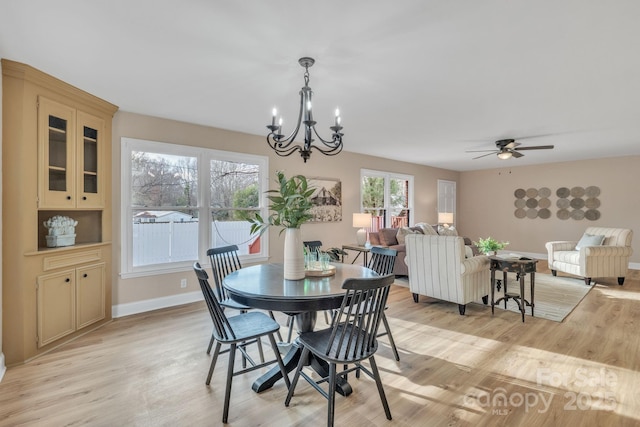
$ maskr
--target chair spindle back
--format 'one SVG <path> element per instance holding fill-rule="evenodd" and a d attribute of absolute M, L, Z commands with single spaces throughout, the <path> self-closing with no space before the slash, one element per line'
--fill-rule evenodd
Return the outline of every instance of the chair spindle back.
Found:
<path fill-rule="evenodd" d="M 393 273 L 395 263 L 397 255 L 397 250 L 393 249 L 378 247 L 371 247 L 371 257 L 367 267 L 375 271 L 381 275 L 385 275 Z"/>
<path fill-rule="evenodd" d="M 229 298 L 222 284 L 224 278 L 229 274 L 241 268 L 242 268 L 238 255 L 238 249 L 237 245 L 230 245 L 228 246 L 218 247 L 207 250 L 207 255 L 210 259 L 215 286 L 216 294 L 218 298 L 218 301 L 223 301 Z"/>
<path fill-rule="evenodd" d="M 328 357 L 346 360 L 359 360 L 375 353 L 377 346 L 377 339 L 378 330 L 388 297 L 390 286 L 394 281 L 394 275 L 390 274 L 381 277 L 365 278 L 356 278 L 346 279 L 343 284 L 343 289 L 347 290 L 342 303 L 332 321 L 332 332 L 329 345 L 325 353 Z"/>
<path fill-rule="evenodd" d="M 208 274 L 197 261 L 193 266 L 194 270 L 199 282 L 202 291 L 214 325 L 214 335 L 216 339 L 222 341 L 235 339 L 235 334 L 228 321 L 221 306 L 220 305 L 208 281 Z"/>

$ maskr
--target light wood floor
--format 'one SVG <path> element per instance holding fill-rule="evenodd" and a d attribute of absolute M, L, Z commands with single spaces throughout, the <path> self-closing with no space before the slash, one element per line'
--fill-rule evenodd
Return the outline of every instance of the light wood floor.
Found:
<path fill-rule="evenodd" d="M 523 324 L 518 314 L 498 309 L 492 318 L 490 309 L 480 304 L 470 304 L 464 317 L 459 316 L 457 305 L 423 298 L 415 305 L 407 288 L 394 286 L 387 313 L 402 359 L 396 363 L 384 337 L 376 357 L 394 419 L 387 421 L 372 380 L 365 376 L 358 380 L 351 376 L 354 393 L 348 397 L 337 396 L 336 426 L 375 426 L 625 426 L 640 425 L 640 330 L 640 271 L 634 271 L 622 287 L 613 278 L 599 283 L 562 324 L 528 316 Z M 0 386 L 0 426 L 193 426 L 220 425 L 227 355 L 220 358 L 210 388 L 204 384 L 211 356 L 205 354 L 212 323 L 203 303 L 195 304 L 117 319 L 108 325 L 27 364 L 8 369 Z M 302 379 L 289 408 L 284 407 L 286 389 L 282 382 L 258 395 L 250 389 L 257 372 L 234 377 L 229 424 L 237 426 L 313 426 L 326 424 L 326 401 Z"/>

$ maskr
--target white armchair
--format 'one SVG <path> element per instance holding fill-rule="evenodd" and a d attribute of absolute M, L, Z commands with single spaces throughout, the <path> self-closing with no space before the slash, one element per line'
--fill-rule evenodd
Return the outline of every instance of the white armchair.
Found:
<path fill-rule="evenodd" d="M 628 271 L 629 259 L 632 253 L 631 243 L 633 231 L 629 229 L 596 227 L 590 227 L 585 230 L 585 235 L 598 236 L 604 236 L 603 244 L 596 246 L 585 245 L 575 248 L 579 241 L 554 241 L 545 243 L 548 253 L 548 266 L 555 277 L 558 271 L 583 277 L 586 284 L 590 285 L 592 277 L 617 277 L 619 285 L 623 285 L 625 277 Z"/>
<path fill-rule="evenodd" d="M 451 302 L 457 303 L 460 315 L 464 315 L 467 303 L 482 300 L 487 305 L 491 285 L 490 276 L 489 260 L 487 256 L 480 256 L 465 258 L 465 251 L 464 238 L 457 236 L 442 236 L 415 234 L 410 234 L 405 237 L 406 249 L 406 262 L 408 266 L 409 285 L 415 302 L 418 303 L 418 294 Z"/>

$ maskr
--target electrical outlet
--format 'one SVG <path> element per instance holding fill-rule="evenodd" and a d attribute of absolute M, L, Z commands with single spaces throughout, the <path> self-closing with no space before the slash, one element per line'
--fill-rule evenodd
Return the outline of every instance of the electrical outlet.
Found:
<path fill-rule="evenodd" d="M 187 279 L 183 279 L 185 278 L 181 279 L 180 283 L 180 287 L 182 288 L 186 288 L 187 286 Z"/>

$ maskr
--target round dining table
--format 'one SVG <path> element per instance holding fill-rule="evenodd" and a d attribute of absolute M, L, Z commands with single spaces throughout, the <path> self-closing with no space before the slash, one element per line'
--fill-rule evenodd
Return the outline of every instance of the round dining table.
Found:
<path fill-rule="evenodd" d="M 347 278 L 365 278 L 379 276 L 376 272 L 365 267 L 350 264 L 332 263 L 332 274 L 320 276 L 308 276 L 300 280 L 290 280 L 284 279 L 282 264 L 261 264 L 239 269 L 226 276 L 223 281 L 223 285 L 232 299 L 241 304 L 254 308 L 283 312 L 295 317 L 299 332 L 313 331 L 318 311 L 336 309 L 340 307 L 345 294 L 342 284 Z M 282 376 L 279 368 L 275 367 L 263 375 L 254 382 L 252 388 L 256 392 L 261 392 L 273 386 Z M 295 341 L 284 359 L 286 371 L 290 372 L 296 368 L 302 351 Z M 311 357 L 308 364 L 324 378 L 328 373 L 328 365 L 323 360 Z M 346 381 L 341 381 L 337 386 L 337 391 L 344 395 L 351 394 L 351 388 Z"/>

